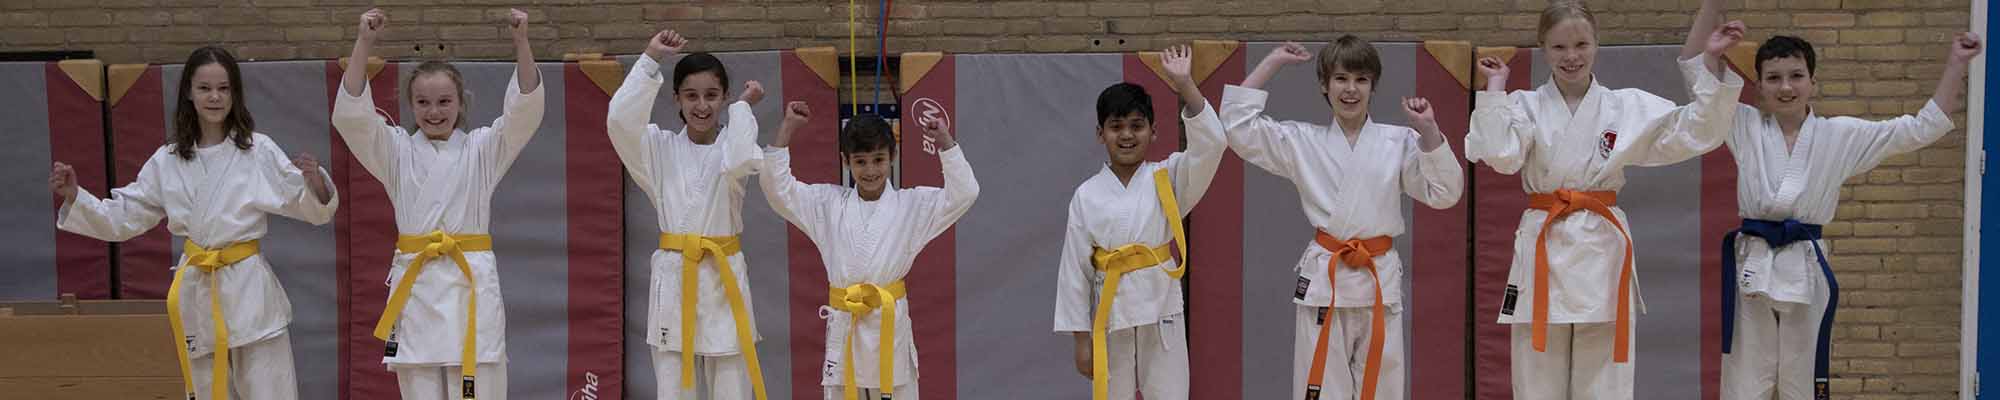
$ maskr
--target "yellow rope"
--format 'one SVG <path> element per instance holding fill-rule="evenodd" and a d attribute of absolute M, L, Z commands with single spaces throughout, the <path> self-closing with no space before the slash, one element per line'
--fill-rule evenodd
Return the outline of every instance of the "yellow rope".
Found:
<path fill-rule="evenodd" d="M 856 31 L 857 27 L 856 18 L 856 7 L 855 0 L 850 0 L 849 9 L 850 13 L 849 26 L 849 58 L 850 100 L 851 114 L 858 115 L 858 74 L 855 62 L 858 51 L 856 47 Z"/>

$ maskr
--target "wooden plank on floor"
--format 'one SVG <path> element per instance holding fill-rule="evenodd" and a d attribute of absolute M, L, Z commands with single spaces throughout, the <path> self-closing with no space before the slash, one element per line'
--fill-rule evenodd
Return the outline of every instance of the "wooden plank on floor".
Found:
<path fill-rule="evenodd" d="M 148 315 L 72 315 L 0 317 L 0 378 L 54 377 L 179 377 L 179 370 L 170 327 L 164 314 Z"/>
<path fill-rule="evenodd" d="M 112 399 L 155 400 L 178 400 L 182 398 L 181 380 L 177 377 L 108 377 L 18 378 L 0 377 L 0 393 L 6 393 L 9 398 L 52 400 L 89 400 Z"/>

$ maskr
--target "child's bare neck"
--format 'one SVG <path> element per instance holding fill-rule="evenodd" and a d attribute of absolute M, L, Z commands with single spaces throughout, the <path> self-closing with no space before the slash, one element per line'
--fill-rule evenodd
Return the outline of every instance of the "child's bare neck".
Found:
<path fill-rule="evenodd" d="M 1807 112 L 1799 112 L 1797 113 L 1774 113 L 1773 117 L 1777 122 L 1783 134 L 1788 137 L 1797 135 L 1802 129 L 1803 124 L 1807 118 Z"/>
<path fill-rule="evenodd" d="M 1336 122 L 1338 127 L 1345 136 L 1352 137 L 1356 136 L 1362 131 L 1366 124 L 1368 118 L 1366 114 L 1353 118 L 1348 118 L 1336 117 Z"/>
<path fill-rule="evenodd" d="M 1575 82 L 1567 82 L 1558 80 L 1557 87 L 1564 100 L 1571 111 L 1575 112 L 1588 93 L 1591 88 L 1591 81 Z"/>
<path fill-rule="evenodd" d="M 219 122 L 211 123 L 203 120 L 200 125 L 201 134 L 197 139 L 197 147 L 206 147 L 221 143 L 225 138 L 227 131 L 223 124 Z"/>

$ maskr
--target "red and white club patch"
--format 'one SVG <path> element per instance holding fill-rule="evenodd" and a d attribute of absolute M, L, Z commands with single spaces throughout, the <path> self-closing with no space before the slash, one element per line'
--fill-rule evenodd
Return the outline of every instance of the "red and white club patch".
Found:
<path fill-rule="evenodd" d="M 1615 147 L 1617 139 L 1617 133 L 1612 130 L 1607 130 L 1603 132 L 1600 142 L 1600 157 L 1608 159 L 1611 152 Z"/>

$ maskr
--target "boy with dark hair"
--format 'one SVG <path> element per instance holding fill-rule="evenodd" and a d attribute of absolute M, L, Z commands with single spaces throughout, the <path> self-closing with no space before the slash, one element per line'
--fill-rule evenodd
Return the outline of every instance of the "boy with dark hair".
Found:
<path fill-rule="evenodd" d="M 1323 95 L 1332 108 L 1332 123 L 1324 125 L 1298 121 L 1277 121 L 1263 113 L 1268 93 L 1260 89 L 1282 66 L 1314 59 L 1302 46 L 1290 42 L 1272 51 L 1241 84 L 1225 87 L 1222 112 L 1228 127 L 1230 147 L 1248 162 L 1296 184 L 1307 219 L 1318 230 L 1313 243 L 1294 267 L 1299 273 L 1295 302 L 1293 399 L 1404 399 L 1405 368 L 1401 280 L 1404 268 L 1391 239 L 1406 232 L 1401 212 L 1402 193 L 1431 208 L 1444 209 L 1457 204 L 1463 189 L 1463 170 L 1435 122 L 1428 100 L 1410 97 L 1402 100 L 1407 121 L 1415 128 L 1376 123 L 1368 114 L 1369 104 L 1383 69 L 1373 45 L 1346 34 L 1318 52 L 1318 75 Z"/>
<path fill-rule="evenodd" d="M 897 189 L 889 180 L 895 140 L 889 124 L 875 115 L 853 117 L 840 131 L 840 154 L 853 179 L 854 187 L 800 182 L 792 175 L 788 145 L 797 130 L 803 127 L 811 113 L 804 102 L 789 102 L 781 132 L 766 151 L 760 184 L 773 209 L 817 244 L 830 284 L 827 326 L 827 344 L 822 383 L 825 399 L 887 398 L 918 399 L 916 355 L 903 282 L 921 248 L 969 211 L 980 190 L 963 152 L 944 125 L 931 121 L 923 126 L 925 137 L 939 144 L 944 186 Z"/>
<path fill-rule="evenodd" d="M 1961 33 L 1949 45 L 1947 62 L 1932 98 L 1919 113 L 1882 121 L 1816 115 L 1810 104 L 1816 92 L 1816 55 L 1810 42 L 1792 36 L 1773 36 L 1758 48 L 1756 59 L 1757 105 L 1739 105 L 1727 143 L 1738 166 L 1737 190 L 1742 227 L 1723 236 L 1723 324 L 1722 399 L 1825 399 L 1828 395 L 1829 338 L 1840 288 L 1825 257 L 1820 227 L 1834 218 L 1843 182 L 1871 170 L 1888 157 L 1921 149 L 1950 132 L 1955 126 L 1949 115 L 1961 108 L 1969 62 L 1983 50 L 1977 34 Z M 1703 7 L 1708 20 L 1721 20 L 1722 7 Z"/>
<path fill-rule="evenodd" d="M 1191 211 L 1209 187 L 1226 147 L 1220 122 L 1191 77 L 1191 51 L 1186 45 L 1165 50 L 1161 62 L 1183 104 L 1180 114 L 1188 139 L 1188 148 L 1156 163 L 1145 159 L 1156 135 L 1151 98 L 1142 87 L 1128 83 L 1114 84 L 1102 91 L 1097 102 L 1097 139 L 1105 148 L 1109 160 L 1105 167 L 1078 186 L 1069 205 L 1067 228 L 1059 264 L 1054 331 L 1074 335 L 1077 372 L 1091 378 L 1093 399 L 1133 399 L 1135 392 L 1143 392 L 1146 399 L 1188 399 L 1188 358 L 1184 324 L 1179 324 L 1184 304 L 1180 282 L 1188 264 L 1182 218 Z M 1178 245 L 1180 258 L 1176 261 L 1168 240 Z"/>

